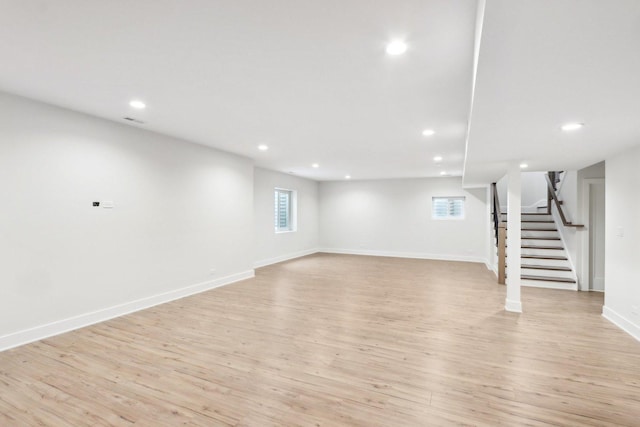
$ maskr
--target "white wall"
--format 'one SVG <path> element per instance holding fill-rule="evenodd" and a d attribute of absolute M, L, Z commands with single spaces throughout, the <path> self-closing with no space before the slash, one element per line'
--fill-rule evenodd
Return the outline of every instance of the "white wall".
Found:
<path fill-rule="evenodd" d="M 581 217 L 578 201 L 578 171 L 564 171 L 558 192 L 558 198 L 562 203 L 563 212 L 567 220 L 577 225 Z M 586 230 L 573 227 L 564 227 L 561 220 L 555 204 L 552 201 L 552 213 L 558 229 L 559 234 L 563 241 L 568 259 L 577 276 L 580 271 L 580 262 L 581 258 L 580 245 L 582 234 Z M 578 276 L 578 285 L 581 286 L 581 277 Z"/>
<path fill-rule="evenodd" d="M 567 220 L 575 224 L 582 224 L 586 226 L 582 221 L 584 217 L 582 198 L 583 190 L 583 179 L 600 178 L 605 178 L 605 163 L 601 162 L 577 171 L 565 171 L 558 196 L 563 203 L 563 211 Z M 584 278 L 583 269 L 583 246 L 588 239 L 589 233 L 588 228 L 584 228 L 564 227 L 554 206 L 553 211 L 554 217 L 558 225 L 558 229 L 563 239 L 567 253 L 571 263 L 574 267 L 581 290 Z"/>
<path fill-rule="evenodd" d="M 602 314 L 640 340 L 640 200 L 639 196 L 640 180 L 640 146 L 606 160 L 606 244 L 605 267 L 605 306 Z"/>
<path fill-rule="evenodd" d="M 548 187 L 545 176 L 547 172 L 525 172 L 521 174 L 522 208 L 522 212 L 543 212 L 544 210 L 535 209 L 538 206 L 546 206 L 547 192 Z"/>
<path fill-rule="evenodd" d="M 318 245 L 318 183 L 313 181 L 291 175 L 258 168 L 254 170 L 254 242 L 255 266 L 259 267 L 317 251 Z M 274 233 L 274 190 L 276 188 L 295 190 L 297 195 L 297 232 Z"/>
<path fill-rule="evenodd" d="M 586 280 L 589 273 L 589 239 L 591 231 L 589 228 L 588 212 L 589 206 L 585 207 L 583 199 L 585 187 L 590 184 L 585 184 L 585 180 L 590 179 L 606 179 L 606 173 L 605 162 L 603 161 L 582 169 L 577 172 L 577 181 L 578 185 L 577 192 L 577 205 L 578 211 L 577 216 L 574 221 L 584 225 L 586 229 L 576 233 L 578 237 L 576 241 L 577 248 L 576 253 L 577 260 L 576 264 L 578 280 L 582 287 L 580 288 L 586 290 L 588 280 Z"/>
<path fill-rule="evenodd" d="M 496 188 L 498 196 L 498 200 L 500 204 L 501 212 L 506 214 L 507 210 L 507 187 L 508 181 L 506 175 L 505 175 L 496 182 Z"/>
<path fill-rule="evenodd" d="M 521 203 L 523 212 L 542 212 L 543 210 L 536 209 L 537 206 L 546 206 L 547 190 L 547 185 L 545 176 L 547 172 L 523 172 L 521 175 L 521 194 L 522 198 Z M 502 212 L 506 214 L 507 208 L 507 180 L 506 175 L 497 182 L 497 190 Z"/>
<path fill-rule="evenodd" d="M 105 313 L 88 316 L 85 320 L 92 321 L 140 307 L 130 302 L 169 293 L 165 299 L 189 285 L 203 284 L 191 291 L 251 275 L 253 266 L 252 232 L 253 228 L 253 166 L 249 159 L 142 130 L 5 94 L 0 94 L 0 287 L 0 348 L 80 325 L 83 319 L 42 328 L 46 324 L 107 309 Z M 92 208 L 92 201 L 115 202 L 115 209 Z M 30 328 L 37 328 L 29 333 L 21 333 Z"/>
<path fill-rule="evenodd" d="M 323 251 L 340 252 L 487 262 L 488 256 L 490 219 L 488 215 L 486 189 L 463 190 L 461 178 L 428 178 L 420 179 L 326 182 L 320 183 L 320 243 Z M 466 196 L 466 216 L 464 220 L 431 220 L 431 201 L 433 196 Z"/>

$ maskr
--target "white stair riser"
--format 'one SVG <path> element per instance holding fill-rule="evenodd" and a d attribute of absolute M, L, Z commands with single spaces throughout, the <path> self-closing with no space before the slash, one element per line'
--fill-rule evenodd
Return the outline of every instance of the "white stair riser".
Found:
<path fill-rule="evenodd" d="M 527 258 L 521 257 L 521 264 L 532 264 L 544 266 L 558 266 L 567 267 L 571 268 L 571 265 L 568 260 L 547 259 L 531 258 Z M 508 257 L 506 262 L 508 265 Z M 497 259 L 497 252 L 496 257 Z"/>
<path fill-rule="evenodd" d="M 552 266 L 571 267 L 568 260 L 554 260 L 538 259 L 534 259 L 522 258 L 521 261 L 522 264 L 527 264 L 545 266 Z"/>
<path fill-rule="evenodd" d="M 551 220 L 554 218 L 550 215 L 546 214 L 545 215 L 531 214 L 524 213 L 520 216 L 522 221 L 529 220 Z M 505 221 L 507 220 L 507 214 L 503 213 L 502 214 L 502 220 Z"/>
<path fill-rule="evenodd" d="M 574 291 L 577 290 L 577 283 L 568 283 L 545 281 L 536 281 L 532 280 L 522 279 L 521 282 L 522 286 L 532 287 L 547 288 L 553 289 L 572 290 Z"/>
<path fill-rule="evenodd" d="M 566 278 L 570 278 L 574 279 L 573 273 L 570 271 L 543 270 L 537 269 L 529 269 L 523 267 L 521 271 L 522 271 L 522 275 L 542 276 L 549 277 Z"/>
<path fill-rule="evenodd" d="M 528 238 L 539 237 L 559 237 L 559 235 L 557 231 L 522 231 L 521 236 L 522 239 Z"/>
<path fill-rule="evenodd" d="M 521 250 L 521 254 L 524 255 L 526 254 L 531 255 L 535 255 L 556 256 L 562 256 L 566 257 L 566 254 L 564 249 L 560 250 L 554 249 L 532 249 L 524 248 L 522 249 Z"/>
<path fill-rule="evenodd" d="M 528 221 L 530 220 L 535 221 L 544 220 L 546 221 L 553 220 L 553 217 L 550 215 L 522 215 L 521 217 L 521 221 Z"/>
<path fill-rule="evenodd" d="M 555 225 L 555 223 L 543 222 L 530 222 L 524 223 L 524 221 L 521 225 L 522 228 L 527 228 L 540 229 L 551 228 L 558 229 Z"/>
<path fill-rule="evenodd" d="M 547 245 L 562 246 L 562 240 L 555 240 L 542 239 L 538 238 L 544 236 L 536 236 L 535 238 L 530 236 L 521 236 L 521 240 L 522 244 L 529 245 Z M 556 238 L 556 236 L 548 236 L 551 237 Z"/>

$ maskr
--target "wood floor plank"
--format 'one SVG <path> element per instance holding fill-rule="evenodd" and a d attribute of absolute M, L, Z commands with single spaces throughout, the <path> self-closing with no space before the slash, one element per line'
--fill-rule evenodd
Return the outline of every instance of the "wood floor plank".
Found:
<path fill-rule="evenodd" d="M 0 426 L 116 425 L 127 426 L 421 426 L 425 425 L 532 426 L 569 425 L 602 426 L 636 426 L 640 424 L 640 344 L 601 317 L 602 294 L 531 288 L 522 288 L 524 313 L 520 315 L 503 311 L 505 290 L 483 264 L 325 254 L 318 254 L 258 269 L 255 278 L 0 353 Z"/>

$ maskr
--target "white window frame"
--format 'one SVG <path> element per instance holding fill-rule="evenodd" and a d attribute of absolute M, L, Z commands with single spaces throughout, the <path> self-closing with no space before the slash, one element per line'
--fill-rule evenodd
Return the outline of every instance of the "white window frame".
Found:
<path fill-rule="evenodd" d="M 274 229 L 276 234 L 296 232 L 297 230 L 297 194 L 296 190 L 275 187 L 274 190 Z M 287 227 L 280 227 L 278 204 L 279 198 L 279 193 L 289 193 L 289 206 L 288 210 L 289 215 Z"/>
<path fill-rule="evenodd" d="M 466 196 L 432 196 L 431 218 L 434 220 L 464 220 L 466 215 Z M 454 203 L 457 201 L 462 201 L 462 212 L 460 216 L 455 216 L 450 214 L 450 208 L 446 216 L 437 216 L 435 207 L 438 200 L 446 200 L 448 204 Z"/>

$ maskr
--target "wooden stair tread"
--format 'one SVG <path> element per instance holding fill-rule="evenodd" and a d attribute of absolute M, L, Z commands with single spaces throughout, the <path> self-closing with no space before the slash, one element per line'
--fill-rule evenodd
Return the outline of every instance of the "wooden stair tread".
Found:
<path fill-rule="evenodd" d="M 545 231 L 549 232 L 553 231 L 557 231 L 557 229 L 553 228 L 521 228 L 521 231 Z"/>
<path fill-rule="evenodd" d="M 528 249 L 535 249 L 554 250 L 564 250 L 564 247 L 560 246 L 551 246 L 531 245 L 522 245 L 521 248 Z"/>
<path fill-rule="evenodd" d="M 522 253 L 521 258 L 530 259 L 539 259 L 554 260 L 558 260 L 565 261 L 569 258 L 562 256 L 540 255 L 535 255 L 523 254 Z"/>
<path fill-rule="evenodd" d="M 563 266 L 550 266 L 538 265 L 522 264 L 521 267 L 522 268 L 530 269 L 545 270 L 562 271 L 566 271 L 570 272 L 571 268 Z"/>
<path fill-rule="evenodd" d="M 543 276 L 525 275 L 521 275 L 521 279 L 531 280 L 538 281 L 549 281 L 553 282 L 572 283 L 576 283 L 574 279 L 569 278 L 553 277 Z"/>
<path fill-rule="evenodd" d="M 552 220 L 521 220 L 521 223 L 554 223 L 554 221 Z"/>

